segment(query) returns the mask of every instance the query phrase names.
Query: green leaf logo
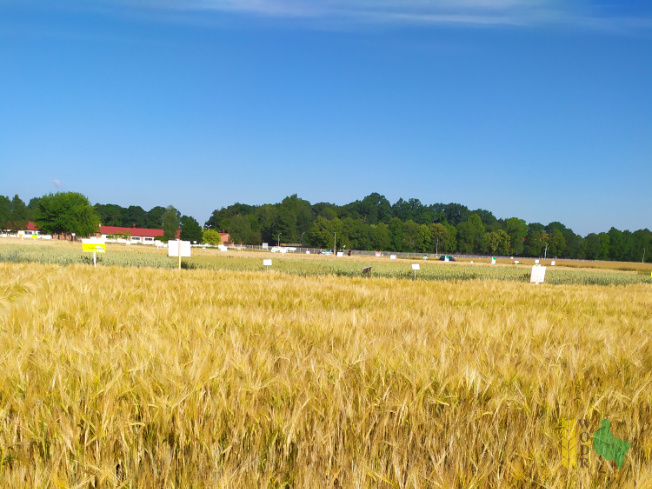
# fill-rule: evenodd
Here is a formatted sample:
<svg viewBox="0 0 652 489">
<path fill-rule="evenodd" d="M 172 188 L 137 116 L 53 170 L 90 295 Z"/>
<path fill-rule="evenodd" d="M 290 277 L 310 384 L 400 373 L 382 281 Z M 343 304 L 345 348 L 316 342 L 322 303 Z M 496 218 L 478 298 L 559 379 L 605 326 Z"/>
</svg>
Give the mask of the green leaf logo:
<svg viewBox="0 0 652 489">
<path fill-rule="evenodd" d="M 604 419 L 601 423 L 601 427 L 594 433 L 593 442 L 594 451 L 608 461 L 614 460 L 618 467 L 620 469 L 624 463 L 624 459 L 631 445 L 629 442 L 615 438 L 611 431 L 610 420 Z"/>
</svg>

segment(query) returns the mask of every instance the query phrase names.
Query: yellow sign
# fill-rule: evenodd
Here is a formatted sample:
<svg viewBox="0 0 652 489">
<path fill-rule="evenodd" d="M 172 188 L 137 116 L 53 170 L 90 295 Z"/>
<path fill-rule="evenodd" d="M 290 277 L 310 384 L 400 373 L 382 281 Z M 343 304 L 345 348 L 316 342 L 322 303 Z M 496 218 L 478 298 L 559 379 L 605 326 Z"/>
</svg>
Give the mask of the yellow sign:
<svg viewBox="0 0 652 489">
<path fill-rule="evenodd" d="M 32 234 L 32 238 L 35 239 L 37 239 L 37 235 L 36 234 Z"/>
<path fill-rule="evenodd" d="M 106 245 L 104 244 L 92 243 L 82 243 L 83 248 L 83 252 L 90 252 L 105 253 L 106 251 Z"/>
</svg>

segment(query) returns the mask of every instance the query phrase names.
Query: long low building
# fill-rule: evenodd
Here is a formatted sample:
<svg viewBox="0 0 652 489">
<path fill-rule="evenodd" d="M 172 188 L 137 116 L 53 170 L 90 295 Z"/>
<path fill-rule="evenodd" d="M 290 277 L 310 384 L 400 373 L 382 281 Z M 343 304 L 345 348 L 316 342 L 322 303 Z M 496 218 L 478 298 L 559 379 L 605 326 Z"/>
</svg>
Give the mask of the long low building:
<svg viewBox="0 0 652 489">
<path fill-rule="evenodd" d="M 99 225 L 99 230 L 94 236 L 110 241 L 114 241 L 124 243 L 128 242 L 132 243 L 151 244 L 155 244 L 158 238 L 162 238 L 164 234 L 163 229 L 151 229 L 131 227 L 109 226 L 105 226 Z M 40 233 L 39 228 L 31 221 L 27 224 L 27 229 L 18 232 L 16 236 L 28 236 L 35 235 L 41 238 L 52 238 L 52 236 L 45 236 Z M 230 244 L 230 237 L 228 233 L 224 232 L 220 232 L 222 244 Z M 177 230 L 176 238 L 180 237 L 180 230 Z"/>
<path fill-rule="evenodd" d="M 107 226 L 99 226 L 99 230 L 95 235 L 96 237 L 121 242 L 127 242 L 147 244 L 155 244 L 156 238 L 161 238 L 164 234 L 163 229 L 150 229 L 131 227 Z M 27 236 L 36 235 L 39 237 L 44 237 L 35 224 L 30 221 L 27 226 L 27 229 L 17 232 L 18 236 Z M 177 239 L 180 234 L 180 229 L 177 233 Z"/>
<path fill-rule="evenodd" d="M 149 244 L 155 244 L 156 238 L 159 237 L 159 238 L 163 237 L 164 233 L 163 229 L 149 229 L 132 227 L 106 226 L 100 226 L 100 230 L 97 234 L 97 236 L 109 240 L 113 239 L 122 241 L 122 240 L 136 243 Z M 177 237 L 179 237 L 179 231 L 177 231 Z"/>
</svg>

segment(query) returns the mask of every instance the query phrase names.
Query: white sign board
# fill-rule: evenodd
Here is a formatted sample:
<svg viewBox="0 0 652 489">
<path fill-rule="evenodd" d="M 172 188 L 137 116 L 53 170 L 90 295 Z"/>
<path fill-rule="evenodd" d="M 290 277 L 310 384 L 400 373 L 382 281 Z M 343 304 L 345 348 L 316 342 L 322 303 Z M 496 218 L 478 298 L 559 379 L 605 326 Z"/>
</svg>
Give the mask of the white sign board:
<svg viewBox="0 0 652 489">
<path fill-rule="evenodd" d="M 179 244 L 180 242 L 181 253 L 181 257 L 191 257 L 191 245 L 190 241 L 183 241 L 170 240 L 168 243 L 168 257 L 179 257 Z"/>
<path fill-rule="evenodd" d="M 390 255 L 390 259 L 394 260 L 396 259 L 396 255 Z"/>
<path fill-rule="evenodd" d="M 382 255 L 382 253 L 380 252 L 375 252 L 375 256 L 377 257 L 381 257 Z"/>
<path fill-rule="evenodd" d="M 263 265 L 266 266 L 272 266 L 272 260 L 270 259 L 264 259 L 263 261 Z"/>
<path fill-rule="evenodd" d="M 106 239 L 102 237 L 103 238 L 97 238 L 93 237 L 95 238 L 81 239 L 82 243 L 89 244 L 106 244 Z"/>
<path fill-rule="evenodd" d="M 555 261 L 553 261 L 555 260 L 551 261 L 551 266 L 555 266 Z"/>
<path fill-rule="evenodd" d="M 420 270 L 420 265 L 418 264 L 412 264 L 411 266 L 413 270 Z"/>
<path fill-rule="evenodd" d="M 496 258 L 494 257 L 493 256 L 491 262 L 492 266 L 494 264 L 496 264 Z"/>
<path fill-rule="evenodd" d="M 447 256 L 444 257 L 444 262 L 449 262 L 449 257 Z"/>
<path fill-rule="evenodd" d="M 539 264 L 541 262 L 537 259 L 535 259 L 535 264 Z"/>
<path fill-rule="evenodd" d="M 228 249 L 226 246 L 222 245 L 218 245 L 217 248 L 221 251 L 225 252 L 229 250 Z"/>
<path fill-rule="evenodd" d="M 336 256 L 338 257 L 342 257 L 344 256 L 344 252 L 337 252 Z"/>
<path fill-rule="evenodd" d="M 263 249 L 267 250 L 269 246 L 268 243 L 262 243 L 262 249 Z"/>
<path fill-rule="evenodd" d="M 540 266 L 533 266 L 531 272 L 530 283 L 542 283 L 544 282 L 546 267 Z"/>
<path fill-rule="evenodd" d="M 82 247 L 83 252 L 105 253 L 106 247 L 105 239 L 101 238 L 91 238 L 87 239 L 82 239 Z"/>
</svg>

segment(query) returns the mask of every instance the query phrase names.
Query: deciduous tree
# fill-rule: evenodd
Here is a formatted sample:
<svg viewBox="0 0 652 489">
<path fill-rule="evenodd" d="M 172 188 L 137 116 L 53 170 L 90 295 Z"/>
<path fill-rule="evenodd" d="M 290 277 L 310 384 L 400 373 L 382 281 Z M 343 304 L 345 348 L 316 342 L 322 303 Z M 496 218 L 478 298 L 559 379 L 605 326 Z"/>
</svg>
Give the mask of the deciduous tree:
<svg viewBox="0 0 652 489">
<path fill-rule="evenodd" d="M 222 239 L 221 234 L 217 231 L 212 229 L 208 229 L 203 231 L 202 242 L 213 245 L 219 245 L 222 243 Z"/>
<path fill-rule="evenodd" d="M 198 222 L 194 218 L 190 216 L 182 216 L 180 220 L 181 228 L 180 239 L 185 241 L 196 242 L 201 242 L 203 234 Z"/>
<path fill-rule="evenodd" d="M 172 240 L 176 238 L 180 223 L 180 214 L 178 210 L 171 205 L 166 208 L 166 209 L 162 217 L 163 230 L 164 232 L 163 241 L 167 241 Z"/>
<path fill-rule="evenodd" d="M 69 235 L 74 233 L 78 236 L 88 236 L 93 234 L 98 230 L 99 222 L 99 217 L 84 195 L 74 192 L 62 192 L 46 195 L 39 200 L 35 214 L 35 223 L 41 231 L 50 234 L 62 234 Z"/>
</svg>

